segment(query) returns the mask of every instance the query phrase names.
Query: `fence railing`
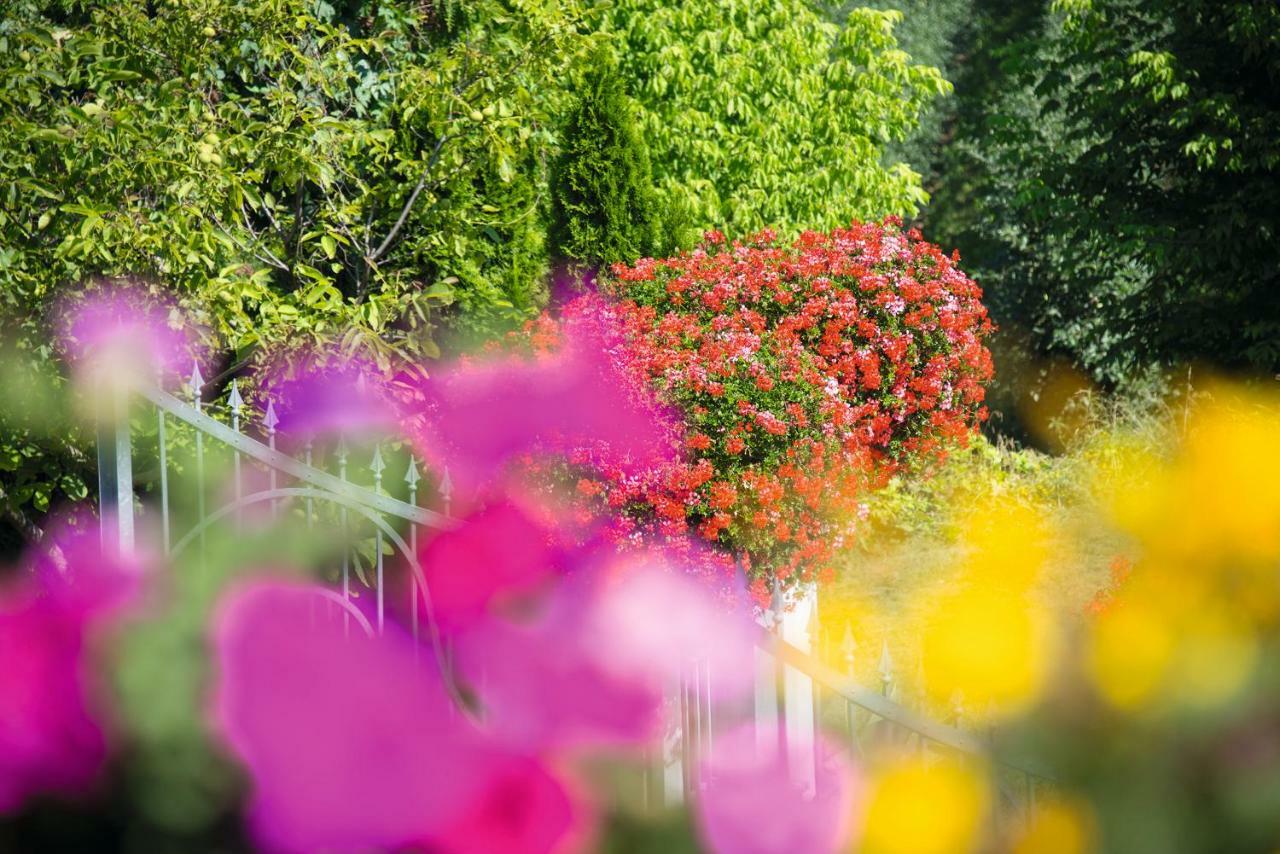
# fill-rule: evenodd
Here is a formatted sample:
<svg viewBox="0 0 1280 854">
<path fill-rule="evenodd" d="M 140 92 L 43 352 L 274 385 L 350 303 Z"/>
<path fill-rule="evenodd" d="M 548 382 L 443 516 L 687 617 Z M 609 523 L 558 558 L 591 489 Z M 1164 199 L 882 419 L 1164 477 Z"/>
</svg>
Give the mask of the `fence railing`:
<svg viewBox="0 0 1280 854">
<path fill-rule="evenodd" d="M 791 704 L 800 698 L 812 713 L 811 734 L 824 733 L 829 745 L 833 739 L 855 758 L 868 758 L 876 747 L 890 745 L 929 757 L 949 756 L 975 762 L 991 770 L 1000 794 L 999 808 L 1005 816 L 1025 817 L 1042 788 L 1053 783 L 1050 773 L 1034 763 L 998 755 L 987 740 L 972 732 L 939 721 L 887 697 L 889 679 L 877 691 L 840 672 L 761 625 L 756 641 L 757 653 L 766 664 L 759 672 L 767 674 L 756 691 L 775 699 L 762 710 L 758 703 L 752 717 L 760 742 L 774 742 L 784 754 L 795 782 L 817 795 L 824 746 L 817 737 L 796 737 Z M 678 766 L 676 774 L 666 774 L 666 802 L 689 801 L 715 782 L 702 775 L 724 722 L 711 698 L 711 675 L 704 662 L 690 662 L 678 688 L 677 733 L 666 758 L 667 769 Z M 796 675 L 802 676 L 802 690 L 796 692 Z M 678 787 L 674 792 L 670 782 L 678 776 Z"/>
<path fill-rule="evenodd" d="M 278 417 L 269 398 L 255 417 L 233 381 L 220 406 L 230 423 L 223 423 L 205 411 L 217 405 L 204 400 L 205 382 L 197 365 L 185 387 L 190 404 L 157 386 L 138 386 L 131 395 L 149 402 L 154 409 L 156 484 L 154 499 L 142 509 L 158 523 L 158 538 L 167 557 L 178 558 L 193 547 L 203 550 L 208 531 L 223 523 L 238 523 L 245 510 L 264 507 L 277 514 L 285 503 L 297 508 L 309 529 L 317 522 L 322 506 L 335 510 L 341 531 L 360 521 L 372 529 L 370 588 L 375 601 L 373 630 L 380 633 L 385 623 L 389 587 L 385 574 L 384 543 L 390 546 L 409 575 L 409 616 L 415 639 L 425 625 L 442 658 L 432 618 L 430 597 L 417 556 L 417 543 L 421 529 L 444 530 L 455 524 L 448 516 L 452 488 L 446 471 L 435 483 L 440 512 L 419 505 L 419 484 L 424 480 L 416 459 L 410 455 L 403 479 L 406 501 L 390 495 L 384 487 L 385 463 L 381 446 L 375 445 L 367 464 L 369 487 L 352 481 L 350 451 L 341 439 L 331 455 L 337 474 L 315 464 L 312 441 L 302 442 L 300 460 L 277 448 Z M 133 549 L 139 506 L 135 504 L 134 439 L 128 396 L 121 394 L 113 418 L 103 419 L 98 438 L 99 492 L 105 539 L 119 549 Z M 183 462 L 194 482 L 195 506 L 185 530 L 175 532 L 171 478 L 174 467 L 174 425 L 189 427 L 190 446 Z M 344 621 L 363 623 L 352 603 L 356 553 L 344 546 L 336 601 L 345 611 Z M 205 471 L 210 457 L 230 455 L 230 493 L 211 509 Z M 261 438 L 253 438 L 243 429 L 256 420 Z M 246 477 L 250 465 L 266 479 Z"/>
</svg>

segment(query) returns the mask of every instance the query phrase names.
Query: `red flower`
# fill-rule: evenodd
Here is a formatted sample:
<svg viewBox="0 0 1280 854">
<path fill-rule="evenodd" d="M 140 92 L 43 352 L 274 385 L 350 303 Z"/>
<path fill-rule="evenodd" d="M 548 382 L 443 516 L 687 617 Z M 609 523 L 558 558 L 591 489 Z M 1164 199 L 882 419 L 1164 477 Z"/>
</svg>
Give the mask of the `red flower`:
<svg viewBox="0 0 1280 854">
<path fill-rule="evenodd" d="M 617 330 L 610 351 L 637 394 L 655 393 L 662 403 L 683 415 L 688 459 L 644 474 L 603 471 L 590 476 L 637 529 L 677 530 L 686 525 L 733 552 L 755 577 L 776 576 L 791 582 L 813 580 L 833 558 L 833 542 L 850 543 L 839 520 L 871 490 L 905 468 L 927 469 L 970 435 L 986 416 L 983 385 L 992 375 L 991 357 L 983 342 L 992 329 L 977 286 L 946 255 L 892 218 L 880 223 L 858 223 L 826 234 L 806 232 L 787 245 L 768 230 L 728 245 L 720 232 L 706 233 L 703 248 L 673 257 L 615 266 L 596 294 L 581 296 L 572 310 L 596 312 Z"/>
</svg>

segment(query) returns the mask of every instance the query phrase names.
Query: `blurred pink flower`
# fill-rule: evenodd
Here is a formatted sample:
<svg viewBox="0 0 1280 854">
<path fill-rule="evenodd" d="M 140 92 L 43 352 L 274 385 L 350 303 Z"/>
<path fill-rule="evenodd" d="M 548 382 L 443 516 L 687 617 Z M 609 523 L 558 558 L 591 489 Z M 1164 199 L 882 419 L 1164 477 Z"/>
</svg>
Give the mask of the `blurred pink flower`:
<svg viewBox="0 0 1280 854">
<path fill-rule="evenodd" d="M 603 351 L 601 336 L 583 333 L 561 354 L 532 361 L 509 359 L 458 366 L 424 383 L 423 426 L 414 432 L 418 448 L 435 469 L 450 468 L 454 484 L 465 495 L 489 486 L 513 459 L 532 454 L 564 454 L 584 448 L 596 449 L 596 456 L 627 471 L 647 470 L 671 459 L 675 448 L 665 417 L 646 389 L 636 386 Z M 585 323 L 570 330 L 592 328 Z"/>
<path fill-rule="evenodd" d="M 522 767 L 535 764 L 495 747 L 453 705 L 436 673 L 416 660 L 412 643 L 393 626 L 385 637 L 343 636 L 342 620 L 327 618 L 316 588 L 296 583 L 267 581 L 241 586 L 224 601 L 214 624 L 214 644 L 218 671 L 213 706 L 214 726 L 249 771 L 253 781 L 251 820 L 257 840 L 269 849 L 294 851 L 392 849 L 425 845 L 460 851 L 470 850 L 458 832 L 487 832 L 512 841 L 513 850 L 549 851 L 584 817 L 577 803 L 549 791 L 559 784 Z"/>
<path fill-rule="evenodd" d="M 683 574 L 679 565 L 669 565 L 660 551 L 615 554 L 610 550 L 585 547 L 574 556 L 574 573 L 548 593 L 536 607 L 506 618 L 493 616 L 457 637 L 457 663 L 484 705 L 486 722 L 499 737 L 522 749 L 577 749 L 634 747 L 652 743 L 661 732 L 663 692 L 694 661 L 710 663 L 713 697 L 718 701 L 740 699 L 752 687 L 754 627 L 747 613 L 728 608 L 696 579 Z"/>
<path fill-rule="evenodd" d="M 438 625 L 445 633 L 452 633 L 476 622 L 492 609 L 545 586 L 545 582 L 559 570 L 564 552 L 557 544 L 557 531 L 511 500 L 502 500 L 481 509 L 462 519 L 457 528 L 439 533 L 425 542 L 419 556 Z"/>
<path fill-rule="evenodd" d="M 100 381 L 146 383 L 175 378 L 186 379 L 201 354 L 196 330 L 175 305 L 133 284 L 110 283 L 65 303 L 60 337 L 63 348 L 78 374 L 89 384 Z"/>
<path fill-rule="evenodd" d="M 684 558 L 671 550 L 654 548 L 620 555 L 617 566 L 605 579 L 592 606 L 585 632 L 587 645 L 601 651 L 606 669 L 660 686 L 672 683 L 695 662 L 709 674 L 712 696 L 717 702 L 733 702 L 749 694 L 754 684 L 754 645 L 760 630 L 753 617 L 745 592 L 728 590 L 722 582 L 719 588 L 700 575 L 691 574 Z"/>
<path fill-rule="evenodd" d="M 14 579 L 0 589 L 0 813 L 16 809 L 31 795 L 49 792 L 71 794 L 83 792 L 94 782 L 107 757 L 108 745 L 104 727 L 104 709 L 90 667 L 94 630 L 133 592 L 135 575 L 114 561 L 105 560 L 100 553 L 96 528 L 78 530 L 68 526 L 56 531 Z"/>
<path fill-rule="evenodd" d="M 516 756 L 492 775 L 483 794 L 474 800 L 463 816 L 433 840 L 434 847 L 445 854 L 489 854 L 496 851 L 505 854 L 535 854 L 539 852 L 587 850 L 592 827 L 580 806 L 582 795 L 572 791 L 542 764 L 529 758 Z"/>
<path fill-rule="evenodd" d="M 779 852 L 807 852 L 819 854 L 844 850 L 848 843 L 853 802 L 860 786 L 848 761 L 824 742 L 818 745 L 824 759 L 817 770 L 817 794 L 807 794 L 790 778 L 784 754 L 775 749 L 758 749 L 754 726 L 746 725 L 716 737 L 713 754 L 704 762 L 702 774 L 708 785 L 694 802 L 699 832 L 708 850 L 720 854 L 775 854 Z"/>
<path fill-rule="evenodd" d="M 279 418 L 278 431 L 295 436 L 344 435 L 348 437 L 396 433 L 398 424 L 398 412 L 385 375 L 375 364 L 359 359 L 339 360 L 314 358 L 299 360 L 295 358 L 274 369 L 268 369 L 261 378 L 261 386 L 273 402 Z"/>
<path fill-rule="evenodd" d="M 492 617 L 456 637 L 455 647 L 457 666 L 483 704 L 485 725 L 501 740 L 518 750 L 571 749 L 632 746 L 651 742 L 660 733 L 662 691 L 642 674 L 616 672 L 607 665 L 608 650 L 591 646 L 586 630 L 592 593 L 579 577 L 555 587 L 536 611 L 517 621 Z"/>
</svg>

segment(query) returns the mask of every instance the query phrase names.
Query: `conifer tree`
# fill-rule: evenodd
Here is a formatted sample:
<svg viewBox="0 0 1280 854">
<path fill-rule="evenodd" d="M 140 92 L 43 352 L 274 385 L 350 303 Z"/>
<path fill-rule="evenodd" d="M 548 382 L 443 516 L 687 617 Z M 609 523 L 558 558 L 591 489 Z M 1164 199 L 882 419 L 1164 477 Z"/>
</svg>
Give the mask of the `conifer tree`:
<svg viewBox="0 0 1280 854">
<path fill-rule="evenodd" d="M 681 237 L 675 224 L 680 218 L 666 213 L 653 183 L 648 150 L 633 117 L 633 104 L 624 91 L 615 63 L 606 50 L 593 54 L 579 97 L 564 128 L 561 151 L 552 175 L 553 214 L 550 235 L 551 254 L 572 262 L 595 265 L 634 260 L 645 255 L 661 255 L 675 248 Z"/>
</svg>

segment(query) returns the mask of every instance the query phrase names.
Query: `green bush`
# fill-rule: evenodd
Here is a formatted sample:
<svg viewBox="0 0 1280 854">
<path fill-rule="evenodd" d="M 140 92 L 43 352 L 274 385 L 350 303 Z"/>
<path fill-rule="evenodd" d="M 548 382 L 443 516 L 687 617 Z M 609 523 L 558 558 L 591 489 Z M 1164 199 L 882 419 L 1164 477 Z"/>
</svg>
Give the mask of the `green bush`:
<svg viewBox="0 0 1280 854">
<path fill-rule="evenodd" d="M 634 107 L 624 91 L 614 61 L 607 49 L 593 53 L 579 96 L 566 124 L 551 182 L 552 218 L 549 239 L 553 256 L 594 265 L 607 264 L 674 251 L 681 241 L 666 232 L 671 220 L 664 217 L 652 177 L 648 149 L 639 133 L 633 117 Z"/>
</svg>

